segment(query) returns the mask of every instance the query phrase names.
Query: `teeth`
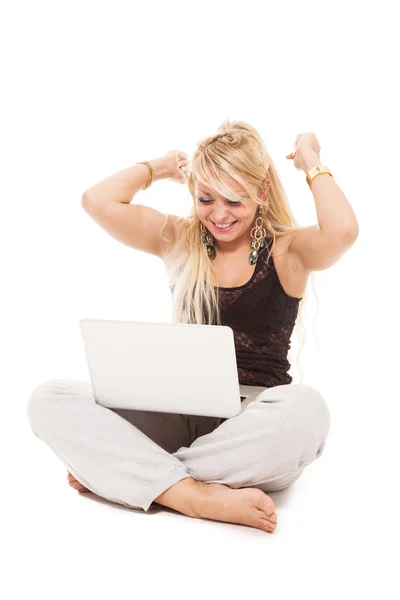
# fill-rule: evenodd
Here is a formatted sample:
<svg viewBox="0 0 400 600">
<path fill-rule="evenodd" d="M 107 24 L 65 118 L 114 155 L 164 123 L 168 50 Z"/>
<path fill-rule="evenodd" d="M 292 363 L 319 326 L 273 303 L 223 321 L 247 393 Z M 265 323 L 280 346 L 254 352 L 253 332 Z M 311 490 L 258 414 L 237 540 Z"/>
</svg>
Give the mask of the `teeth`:
<svg viewBox="0 0 400 600">
<path fill-rule="evenodd" d="M 229 227 L 231 225 L 232 225 L 233 222 L 230 223 L 223 226 L 219 225 L 218 226 L 215 222 L 215 225 L 219 228 L 223 229 Z"/>
</svg>

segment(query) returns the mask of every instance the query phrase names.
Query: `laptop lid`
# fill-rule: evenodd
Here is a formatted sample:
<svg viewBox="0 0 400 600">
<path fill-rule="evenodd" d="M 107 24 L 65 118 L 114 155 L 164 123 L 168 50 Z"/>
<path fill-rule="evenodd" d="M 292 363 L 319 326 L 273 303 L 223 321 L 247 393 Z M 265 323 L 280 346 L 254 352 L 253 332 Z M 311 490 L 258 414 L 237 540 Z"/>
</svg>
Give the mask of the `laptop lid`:
<svg viewBox="0 0 400 600">
<path fill-rule="evenodd" d="M 241 413 L 241 401 L 233 332 L 229 326 L 122 321 L 84 318 L 79 321 L 94 395 L 97 403 L 106 407 L 167 412 L 228 418 Z"/>
</svg>

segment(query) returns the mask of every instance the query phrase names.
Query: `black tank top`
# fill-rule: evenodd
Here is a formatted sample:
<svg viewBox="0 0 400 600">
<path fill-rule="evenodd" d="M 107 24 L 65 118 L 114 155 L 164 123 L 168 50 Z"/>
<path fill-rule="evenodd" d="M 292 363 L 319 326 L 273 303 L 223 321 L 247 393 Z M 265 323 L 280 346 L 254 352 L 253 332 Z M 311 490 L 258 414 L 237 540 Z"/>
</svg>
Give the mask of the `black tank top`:
<svg viewBox="0 0 400 600">
<path fill-rule="evenodd" d="M 253 275 L 247 283 L 241 286 L 230 288 L 219 287 L 220 295 L 221 324 L 232 327 L 234 336 L 239 382 L 240 384 L 270 387 L 291 383 L 293 378 L 288 374 L 290 367 L 287 356 L 290 348 L 290 340 L 296 320 L 301 299 L 289 296 L 284 290 L 277 275 L 272 255 L 267 263 L 269 248 L 272 240 L 260 254 Z"/>
<path fill-rule="evenodd" d="M 221 324 L 231 327 L 233 331 L 239 384 L 269 387 L 291 383 L 293 378 L 289 374 L 290 364 L 287 357 L 290 347 L 290 340 L 295 324 L 301 299 L 289 296 L 284 290 L 278 277 L 272 255 L 267 262 L 268 252 L 273 240 L 267 240 L 267 246 L 261 251 L 252 278 L 245 285 L 228 288 L 219 287 L 220 297 Z M 173 292 L 174 286 L 169 286 Z"/>
</svg>

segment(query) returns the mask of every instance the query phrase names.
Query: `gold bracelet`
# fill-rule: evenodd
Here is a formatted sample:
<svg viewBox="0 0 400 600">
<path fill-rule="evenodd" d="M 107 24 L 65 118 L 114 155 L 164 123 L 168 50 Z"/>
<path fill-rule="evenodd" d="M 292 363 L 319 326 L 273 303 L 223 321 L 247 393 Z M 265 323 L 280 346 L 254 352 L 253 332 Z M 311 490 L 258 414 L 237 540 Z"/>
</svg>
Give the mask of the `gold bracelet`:
<svg viewBox="0 0 400 600">
<path fill-rule="evenodd" d="M 311 168 L 307 174 L 306 179 L 307 183 L 311 189 L 311 184 L 314 178 L 321 174 L 325 173 L 329 174 L 333 177 L 332 173 L 328 167 L 321 164 L 315 166 Z"/>
<path fill-rule="evenodd" d="M 148 188 L 149 188 L 153 181 L 153 168 L 151 164 L 147 161 L 141 161 L 136 163 L 137 164 L 146 164 L 150 171 L 150 177 L 145 187 L 141 188 L 144 190 Z"/>
</svg>

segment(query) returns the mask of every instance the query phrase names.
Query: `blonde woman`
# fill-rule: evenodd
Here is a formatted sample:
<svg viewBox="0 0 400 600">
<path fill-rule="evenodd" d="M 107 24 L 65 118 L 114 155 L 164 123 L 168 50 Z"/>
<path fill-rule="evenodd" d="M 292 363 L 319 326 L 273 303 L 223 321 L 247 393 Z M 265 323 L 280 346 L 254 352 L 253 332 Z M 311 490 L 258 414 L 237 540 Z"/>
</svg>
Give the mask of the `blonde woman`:
<svg viewBox="0 0 400 600">
<path fill-rule="evenodd" d="M 96 404 L 89 382 L 57 379 L 40 383 L 31 394 L 27 409 L 30 424 L 35 434 L 51 448 L 67 468 L 69 484 L 80 492 L 90 491 L 113 502 L 147 511 L 157 505 L 166 506 L 188 516 L 243 524 L 273 533 L 278 523 L 270 493 L 290 486 L 323 451 L 330 427 L 329 410 L 320 392 L 308 385 L 292 383 L 288 358 L 291 337 L 311 272 L 332 266 L 357 239 L 358 225 L 353 210 L 328 169 L 321 167 L 319 142 L 313 132 L 297 135 L 294 151 L 285 158 L 294 160 L 294 166 L 307 174 L 318 217 L 318 225 L 297 227 L 275 166 L 257 130 L 244 121 L 225 121 L 215 134 L 202 140 L 194 153 L 190 170 L 187 154 L 176 150 L 115 173 L 83 194 L 82 207 L 108 233 L 125 245 L 161 257 L 167 270 L 173 296 L 173 322 L 230 325 L 234 333 L 239 382 L 249 390 L 251 400 L 237 417 L 227 419 L 145 411 L 109 409 Z M 131 202 L 137 193 L 163 177 L 188 186 L 194 203 L 187 218 L 163 214 L 151 208 Z M 207 368 L 207 356 L 200 368 Z"/>
</svg>

